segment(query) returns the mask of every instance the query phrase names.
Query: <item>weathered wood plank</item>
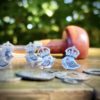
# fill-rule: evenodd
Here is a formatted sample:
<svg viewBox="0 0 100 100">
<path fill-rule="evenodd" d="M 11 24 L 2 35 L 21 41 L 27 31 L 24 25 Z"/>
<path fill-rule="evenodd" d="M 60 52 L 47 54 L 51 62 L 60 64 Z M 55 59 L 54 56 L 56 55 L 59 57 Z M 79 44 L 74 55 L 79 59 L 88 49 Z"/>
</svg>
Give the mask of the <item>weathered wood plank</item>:
<svg viewBox="0 0 100 100">
<path fill-rule="evenodd" d="M 84 100 L 85 97 L 86 99 L 87 100 L 91 100 L 93 95 L 93 89 L 90 87 L 84 84 L 85 83 L 74 85 L 64 83 L 57 79 L 53 79 L 55 80 L 44 82 L 37 82 L 35 81 L 31 82 L 23 81 L 15 83 L 0 83 L 0 95 L 3 95 L 0 97 L 4 98 L 2 96 L 14 98 L 15 96 L 15 98 L 19 98 L 19 96 L 17 95 L 21 94 L 19 95 L 23 94 L 21 95 L 26 94 L 31 94 L 32 97 L 32 94 L 34 99 L 34 95 L 37 94 L 37 95 L 40 94 L 46 95 L 46 98 L 47 98 L 48 95 L 49 97 L 50 98 L 46 100 L 66 100 L 66 99 L 71 100 Z M 35 99 L 38 100 L 43 100 L 41 99 Z M 45 99 L 43 99 L 45 100 L 47 99 Z"/>
<path fill-rule="evenodd" d="M 15 100 L 33 100 L 67 100 L 92 100 L 94 96 L 94 91 L 95 93 L 95 98 L 96 100 L 100 100 L 100 77 L 94 76 L 92 76 L 89 80 L 83 83 L 75 85 L 68 84 L 64 83 L 57 79 L 51 80 L 53 81 L 41 82 L 32 81 L 30 82 L 25 81 L 21 81 L 14 83 L 0 83 L 0 100 L 6 100 L 10 99 Z M 78 71 L 84 71 L 82 70 L 94 67 L 96 68 L 100 67 L 100 57 L 98 56 L 100 53 L 99 54 L 100 49 L 90 49 L 93 51 L 89 51 L 89 57 L 86 59 L 82 60 L 78 60 L 78 61 L 81 65 L 81 68 L 78 69 Z M 23 57 L 20 58 L 20 59 L 16 57 L 13 59 L 12 69 L 17 69 L 27 67 L 26 61 L 23 54 Z M 53 68 L 61 70 L 63 69 L 61 63 L 61 59 L 56 59 L 55 64 L 54 62 Z M 99 52 L 97 53 L 93 54 L 95 53 L 93 52 Z"/>
</svg>

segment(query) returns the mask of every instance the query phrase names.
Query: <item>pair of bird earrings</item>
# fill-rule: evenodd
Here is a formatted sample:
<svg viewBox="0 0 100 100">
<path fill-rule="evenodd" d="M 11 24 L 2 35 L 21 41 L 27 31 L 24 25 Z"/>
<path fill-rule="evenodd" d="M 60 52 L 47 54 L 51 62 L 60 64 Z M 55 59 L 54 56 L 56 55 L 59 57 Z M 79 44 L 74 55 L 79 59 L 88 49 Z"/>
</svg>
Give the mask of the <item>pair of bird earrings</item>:
<svg viewBox="0 0 100 100">
<path fill-rule="evenodd" d="M 50 55 L 50 49 L 46 47 L 44 47 L 41 45 L 34 44 L 31 42 L 26 46 L 25 50 L 26 48 L 26 59 L 29 64 L 31 64 L 32 67 L 37 67 L 38 66 L 42 69 L 47 68 L 51 68 L 54 62 L 54 58 Z"/>
<path fill-rule="evenodd" d="M 37 44 L 33 44 L 31 41 L 28 45 L 27 44 L 25 48 L 26 52 L 26 57 L 25 55 L 26 60 L 33 68 L 38 66 L 42 69 L 46 68 L 50 68 L 52 67 L 55 60 L 55 58 L 50 55 L 50 49 L 41 45 Z M 75 60 L 75 58 L 77 58 L 79 54 L 79 50 L 74 46 L 70 47 L 65 50 L 66 55 L 65 56 L 62 60 L 62 65 L 64 69 L 74 70 L 75 69 L 79 68 L 80 66 Z M 0 69 L 4 69 L 8 66 L 9 66 L 13 57 L 13 53 L 12 53 L 14 49 L 14 46 L 9 42 L 7 42 L 3 44 L 0 49 Z"/>
</svg>

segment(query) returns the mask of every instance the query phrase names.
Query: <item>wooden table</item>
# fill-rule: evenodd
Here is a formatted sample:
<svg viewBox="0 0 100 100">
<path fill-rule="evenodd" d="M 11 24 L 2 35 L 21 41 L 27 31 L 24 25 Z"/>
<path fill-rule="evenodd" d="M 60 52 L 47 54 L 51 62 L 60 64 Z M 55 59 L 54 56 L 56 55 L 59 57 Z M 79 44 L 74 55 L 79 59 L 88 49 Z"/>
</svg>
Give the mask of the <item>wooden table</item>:
<svg viewBox="0 0 100 100">
<path fill-rule="evenodd" d="M 1 82 L 0 85 L 0 100 L 100 100 L 100 77 L 98 76 L 90 76 L 92 77 L 88 80 L 82 83 L 77 84 L 75 85 L 64 83 L 61 80 L 55 79 L 51 81 L 42 82 L 30 81 L 20 81 L 11 83 L 7 83 Z M 91 68 L 95 67 L 100 68 L 100 49 L 97 49 L 93 48 L 89 50 L 89 57 L 86 59 L 82 60 L 78 60 L 78 61 L 81 65 L 81 68 L 77 70 L 79 71 L 83 71 L 81 70 L 86 69 L 93 67 Z M 21 58 L 20 59 L 15 57 L 13 60 L 13 70 L 16 70 L 20 68 L 22 69 L 26 66 L 26 62 L 23 53 L 23 57 Z M 61 59 L 56 59 L 55 63 L 53 67 L 54 68 L 60 70 L 64 69 L 61 66 Z"/>
</svg>

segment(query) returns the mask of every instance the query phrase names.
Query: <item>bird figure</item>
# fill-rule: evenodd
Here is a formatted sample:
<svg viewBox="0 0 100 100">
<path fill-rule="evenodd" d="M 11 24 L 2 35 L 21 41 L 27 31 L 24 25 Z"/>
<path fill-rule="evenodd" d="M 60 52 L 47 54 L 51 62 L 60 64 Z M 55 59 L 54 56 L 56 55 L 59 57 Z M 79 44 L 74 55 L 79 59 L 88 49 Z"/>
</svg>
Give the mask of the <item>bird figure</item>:
<svg viewBox="0 0 100 100">
<path fill-rule="evenodd" d="M 40 65 L 40 67 L 41 69 L 46 68 L 51 68 L 54 62 L 54 58 L 50 55 L 50 49 L 46 47 L 40 47 L 38 51 L 39 55 L 42 59 L 42 61 Z"/>
<path fill-rule="evenodd" d="M 76 59 L 79 54 L 79 51 L 75 48 L 77 47 L 72 46 L 74 47 L 70 47 L 67 49 L 66 49 L 65 53 L 66 51 L 66 55 L 62 60 L 62 66 L 66 69 L 74 70 L 75 69 L 79 68 L 81 66 L 75 61 L 75 57 Z"/>
<path fill-rule="evenodd" d="M 36 49 L 33 43 L 31 42 L 25 47 L 27 48 L 25 48 L 27 53 L 26 56 L 26 61 L 27 61 L 29 65 L 31 65 L 32 68 L 38 66 L 38 65 L 41 60 L 37 55 L 36 52 L 35 54 Z"/>
<path fill-rule="evenodd" d="M 9 42 L 4 43 L 1 47 L 0 52 L 0 68 L 4 68 L 8 66 L 10 64 L 13 57 L 13 53 L 12 55 L 13 49 L 13 45 Z"/>
</svg>

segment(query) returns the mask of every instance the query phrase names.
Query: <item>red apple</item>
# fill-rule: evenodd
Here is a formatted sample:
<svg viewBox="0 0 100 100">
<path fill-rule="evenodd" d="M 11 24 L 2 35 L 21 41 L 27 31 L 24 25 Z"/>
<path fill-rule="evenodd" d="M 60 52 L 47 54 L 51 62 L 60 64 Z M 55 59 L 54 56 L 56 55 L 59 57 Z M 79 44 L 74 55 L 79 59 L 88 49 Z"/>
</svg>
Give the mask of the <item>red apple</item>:
<svg viewBox="0 0 100 100">
<path fill-rule="evenodd" d="M 79 54 L 78 58 L 82 58 L 80 59 L 85 58 L 88 56 L 89 42 L 89 38 L 87 33 L 83 28 L 76 26 L 71 25 L 71 26 L 66 27 L 64 31 L 62 36 L 63 40 L 66 40 L 67 48 L 71 46 L 75 46 L 80 52 L 80 56 Z"/>
<path fill-rule="evenodd" d="M 51 51 L 51 53 L 64 53 L 64 52 L 67 47 L 66 41 L 65 40 L 57 39 L 50 40 L 46 39 L 47 40 L 41 40 L 42 44 L 45 46 L 49 47 Z"/>
</svg>

